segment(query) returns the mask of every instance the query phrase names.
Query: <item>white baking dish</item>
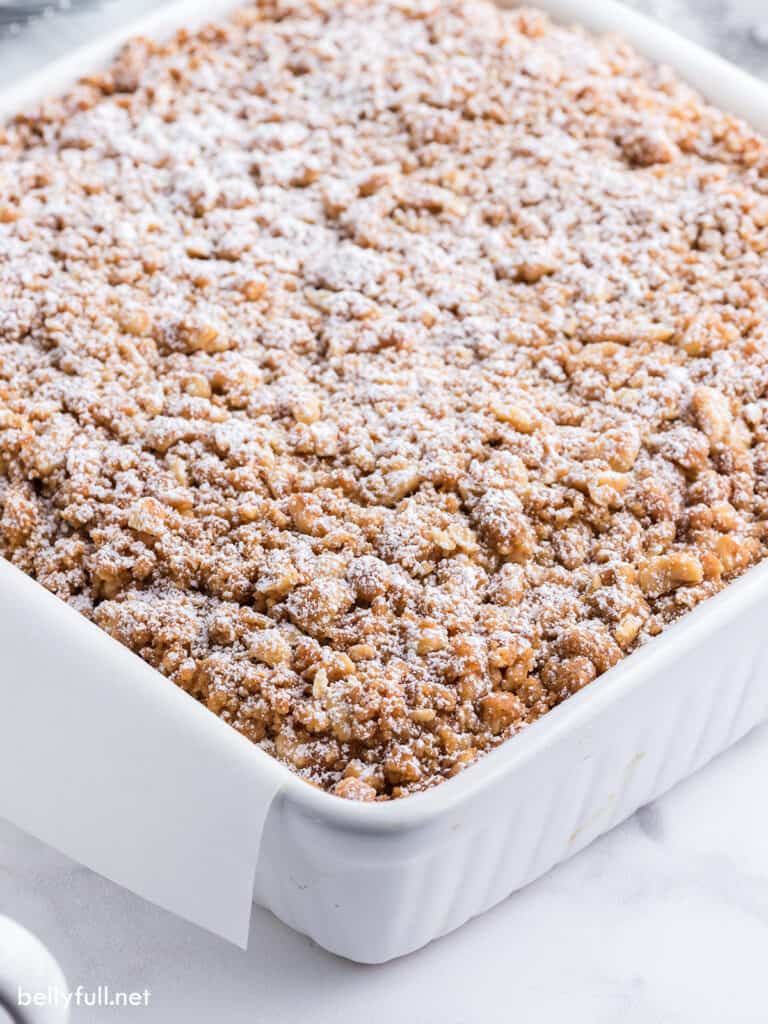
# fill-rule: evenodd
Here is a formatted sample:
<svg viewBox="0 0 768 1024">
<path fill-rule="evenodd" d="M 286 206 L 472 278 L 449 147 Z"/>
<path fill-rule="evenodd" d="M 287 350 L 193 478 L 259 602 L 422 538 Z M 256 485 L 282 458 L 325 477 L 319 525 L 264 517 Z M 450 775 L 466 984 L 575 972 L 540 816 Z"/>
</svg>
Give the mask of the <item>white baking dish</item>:
<svg viewBox="0 0 768 1024">
<path fill-rule="evenodd" d="M 583 847 L 693 771 L 752 728 L 768 711 L 768 672 L 763 671 L 763 606 L 768 593 L 768 564 L 762 564 L 513 740 L 453 779 L 428 792 L 384 805 L 359 805 L 316 790 L 277 764 L 263 770 L 279 777 L 279 791 L 266 811 L 255 883 L 254 900 L 332 952 L 371 964 L 405 954 L 464 923 Z M 755 127 L 768 131 L 768 89 L 743 72 L 611 0 L 531 0 L 558 19 L 574 21 L 599 31 L 618 30 L 648 56 L 668 63 L 722 107 L 747 118 Z M 191 1 L 176 4 L 60 62 L 0 97 L 0 115 L 11 113 L 33 100 L 57 91 L 85 70 L 103 63 L 123 39 L 136 32 L 158 36 L 183 25 L 190 27 L 238 5 L 231 0 Z M 14 606 L 34 598 L 16 595 L 2 604 L 0 639 L 14 629 Z M 46 631 L 46 621 L 39 621 L 40 639 L 55 646 L 64 617 Z M 126 654 L 114 644 L 115 673 L 127 670 Z M 93 630 L 73 614 L 66 621 L 72 630 Z M 209 715 L 211 736 L 222 724 Z M 158 694 L 169 685 L 157 679 Z"/>
</svg>

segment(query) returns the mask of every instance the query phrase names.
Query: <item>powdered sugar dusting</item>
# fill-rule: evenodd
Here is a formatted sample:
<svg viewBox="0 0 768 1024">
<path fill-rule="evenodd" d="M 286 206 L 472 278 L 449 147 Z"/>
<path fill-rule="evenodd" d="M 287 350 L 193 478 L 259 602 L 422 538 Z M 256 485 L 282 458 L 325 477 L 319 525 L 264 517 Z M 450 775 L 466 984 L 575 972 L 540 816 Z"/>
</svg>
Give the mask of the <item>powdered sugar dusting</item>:
<svg viewBox="0 0 768 1024">
<path fill-rule="evenodd" d="M 137 39 L 110 70 L 10 124 L 0 138 L 0 551 L 230 723 L 314 783 L 359 800 L 402 796 L 451 775 L 582 687 L 764 555 L 766 477 L 768 150 L 764 141 L 622 44 L 553 25 L 535 11 L 500 12 L 488 3 L 363 0 L 346 3 L 251 5 L 224 24 L 160 47 Z"/>
</svg>

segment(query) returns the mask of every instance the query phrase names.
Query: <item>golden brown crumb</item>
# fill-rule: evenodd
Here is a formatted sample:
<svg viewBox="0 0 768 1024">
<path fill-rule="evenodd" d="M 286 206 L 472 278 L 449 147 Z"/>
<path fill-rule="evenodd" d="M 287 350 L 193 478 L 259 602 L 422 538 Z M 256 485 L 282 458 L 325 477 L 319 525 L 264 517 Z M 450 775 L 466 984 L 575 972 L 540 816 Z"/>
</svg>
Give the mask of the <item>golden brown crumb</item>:
<svg viewBox="0 0 768 1024">
<path fill-rule="evenodd" d="M 376 799 L 376 790 L 371 786 L 359 779 L 354 777 L 347 777 L 339 781 L 333 788 L 332 792 L 336 795 L 349 799 L 365 802 L 369 802 Z"/>
<path fill-rule="evenodd" d="M 111 69 L 9 124 L 0 147 L 0 552 L 247 736 L 312 782 L 347 799 L 400 797 L 449 777 L 583 687 L 765 555 L 768 478 L 768 148 L 765 141 L 619 42 L 560 27 L 533 11 L 502 12 L 482 1 L 362 0 L 347 3 L 270 0 L 163 46 L 135 40 Z"/>
</svg>

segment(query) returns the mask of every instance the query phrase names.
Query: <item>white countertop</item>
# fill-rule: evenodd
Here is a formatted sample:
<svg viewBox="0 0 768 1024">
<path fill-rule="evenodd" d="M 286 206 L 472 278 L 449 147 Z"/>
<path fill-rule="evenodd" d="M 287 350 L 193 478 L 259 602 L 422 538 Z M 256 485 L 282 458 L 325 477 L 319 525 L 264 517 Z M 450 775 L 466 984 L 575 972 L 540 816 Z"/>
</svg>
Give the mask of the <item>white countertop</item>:
<svg viewBox="0 0 768 1024">
<path fill-rule="evenodd" d="M 768 928 L 768 816 L 765 811 L 765 780 L 768 775 L 768 726 L 763 726 L 698 774 L 558 868 L 469 925 L 413 955 L 380 967 L 362 967 L 331 956 L 256 908 L 247 954 L 149 905 L 0 822 L 0 909 L 38 934 L 60 960 L 71 987 L 151 990 L 148 1009 L 80 1011 L 73 1023 L 134 1020 L 143 1024 L 338 1024 L 498 1024 L 566 1021 L 573 1024 L 760 1024 L 768 1019 L 764 981 Z"/>
<path fill-rule="evenodd" d="M 316 1024 L 394 1024 L 494 1024 L 566 1021 L 570 1024 L 745 1024 L 768 1021 L 764 980 L 768 932 L 768 821 L 764 793 L 768 769 L 768 726 L 763 726 L 698 774 L 563 865 L 478 920 L 416 954 L 382 967 L 362 967 L 333 958 L 259 909 L 254 911 L 249 952 L 243 953 L 127 893 L 0 821 L 0 909 L 38 934 L 60 960 L 72 988 L 151 991 L 148 1008 L 79 1011 L 73 1023 L 133 1020 L 154 1024 L 244 1024 L 312 1021 Z M 768 8 L 763 0 L 635 0 L 635 4 L 768 77 Z M 132 0 L 0 43 L 0 86 L 94 31 L 157 5 L 151 0 Z"/>
</svg>

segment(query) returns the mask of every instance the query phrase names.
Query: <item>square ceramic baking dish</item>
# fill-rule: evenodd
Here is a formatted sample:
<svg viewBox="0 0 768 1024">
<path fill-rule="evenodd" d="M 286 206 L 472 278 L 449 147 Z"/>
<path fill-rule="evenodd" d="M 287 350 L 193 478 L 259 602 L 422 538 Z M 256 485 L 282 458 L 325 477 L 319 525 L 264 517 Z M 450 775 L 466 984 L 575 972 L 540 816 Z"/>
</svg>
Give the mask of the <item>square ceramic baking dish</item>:
<svg viewBox="0 0 768 1024">
<path fill-rule="evenodd" d="M 460 926 L 573 854 L 708 761 L 762 720 L 768 708 L 768 652 L 764 652 L 764 609 L 768 591 L 768 564 L 761 564 L 514 739 L 432 791 L 387 804 L 363 805 L 338 799 L 308 785 L 279 764 L 264 770 L 280 773 L 279 791 L 266 809 L 253 900 L 324 947 L 352 960 L 374 964 L 403 955 Z M 578 22 L 597 32 L 618 31 L 648 57 L 670 65 L 711 100 L 768 132 L 768 89 L 738 69 L 611 0 L 529 0 L 559 20 Z M 76 53 L 0 96 L 0 116 L 10 115 L 32 101 L 59 91 L 87 69 L 103 64 L 126 37 L 138 33 L 159 38 L 182 26 L 189 28 L 238 6 L 236 2 L 190 0 L 176 4 Z M 28 600 L 17 592 L 1 601 L 0 646 L 13 629 L 16 607 Z M 42 592 L 37 603 L 39 642 L 55 646 L 65 619 L 61 616 L 47 628 Z M 126 672 L 125 653 L 114 644 L 114 672 Z M 69 629 L 94 629 L 74 614 L 66 620 Z M 14 576 L 0 572 L 0 587 L 12 587 Z"/>
</svg>

